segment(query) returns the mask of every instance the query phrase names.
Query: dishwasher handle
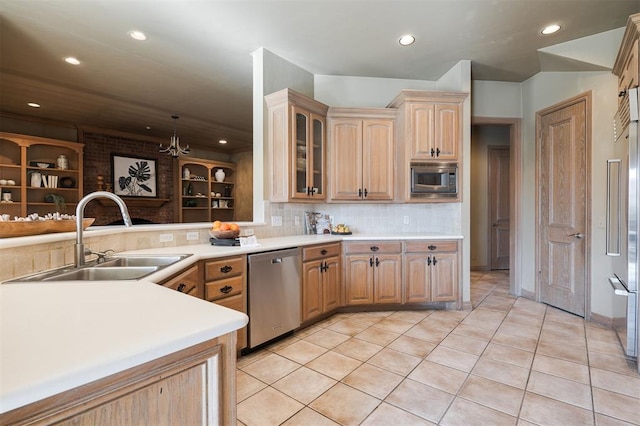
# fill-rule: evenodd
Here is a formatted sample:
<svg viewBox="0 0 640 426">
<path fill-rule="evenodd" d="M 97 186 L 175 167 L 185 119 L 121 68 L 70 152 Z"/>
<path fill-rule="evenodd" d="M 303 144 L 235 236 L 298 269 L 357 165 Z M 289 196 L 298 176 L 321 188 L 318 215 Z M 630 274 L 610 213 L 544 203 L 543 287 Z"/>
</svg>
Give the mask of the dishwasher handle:
<svg viewBox="0 0 640 426">
<path fill-rule="evenodd" d="M 282 258 L 273 258 L 272 260 L 271 258 L 271 263 L 273 264 L 277 264 L 282 263 Z"/>
</svg>

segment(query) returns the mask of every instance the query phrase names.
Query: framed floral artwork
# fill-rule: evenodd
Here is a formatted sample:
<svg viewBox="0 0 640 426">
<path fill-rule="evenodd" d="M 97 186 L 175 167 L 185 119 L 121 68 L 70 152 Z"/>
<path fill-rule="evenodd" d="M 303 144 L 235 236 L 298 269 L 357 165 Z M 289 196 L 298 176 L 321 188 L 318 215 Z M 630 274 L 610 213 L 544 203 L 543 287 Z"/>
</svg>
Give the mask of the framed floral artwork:
<svg viewBox="0 0 640 426">
<path fill-rule="evenodd" d="M 156 160 L 151 159 L 112 154 L 111 159 L 112 166 L 113 188 L 115 194 L 120 196 L 131 197 L 157 197 L 157 181 Z"/>
</svg>

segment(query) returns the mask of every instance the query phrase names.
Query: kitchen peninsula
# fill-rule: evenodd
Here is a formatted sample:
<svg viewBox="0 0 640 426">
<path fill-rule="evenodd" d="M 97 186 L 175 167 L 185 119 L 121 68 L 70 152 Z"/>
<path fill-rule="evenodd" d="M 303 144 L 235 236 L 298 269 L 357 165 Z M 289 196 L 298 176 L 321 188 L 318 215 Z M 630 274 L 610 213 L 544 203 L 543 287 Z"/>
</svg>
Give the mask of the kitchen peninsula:
<svg viewBox="0 0 640 426">
<path fill-rule="evenodd" d="M 0 390 L 0 420 L 4 423 L 25 415 L 24 409 L 47 409 L 60 404 L 55 399 L 64 397 L 63 408 L 73 407 L 80 401 L 75 413 L 87 408 L 80 398 L 89 391 L 104 399 L 109 390 L 150 368 L 160 369 L 152 377 L 144 376 L 139 392 L 146 397 L 157 397 L 163 388 L 167 394 L 181 384 L 168 382 L 170 377 L 183 378 L 191 385 L 187 392 L 202 396 L 207 388 L 211 399 L 220 403 L 204 411 L 208 419 L 235 419 L 235 394 L 233 374 L 235 370 L 235 331 L 246 326 L 247 317 L 243 314 L 156 284 L 168 279 L 202 261 L 257 252 L 330 243 L 380 241 L 424 242 L 439 240 L 460 241 L 461 236 L 436 234 L 403 234 L 399 235 L 354 235 L 350 236 L 306 235 L 260 239 L 258 247 L 222 247 L 200 244 L 153 248 L 136 247 L 136 252 L 151 254 L 192 254 L 188 258 L 148 276 L 141 281 L 97 282 L 57 282 L 5 284 L 0 285 L 2 350 L 0 367 L 4 373 Z M 177 375 L 167 375 L 175 365 L 188 366 Z M 63 235 L 25 238 L 52 240 Z M 213 381 L 222 382 L 218 396 Z M 105 230 L 87 231 L 87 237 Z M 137 400 L 123 403 L 139 404 Z"/>
</svg>

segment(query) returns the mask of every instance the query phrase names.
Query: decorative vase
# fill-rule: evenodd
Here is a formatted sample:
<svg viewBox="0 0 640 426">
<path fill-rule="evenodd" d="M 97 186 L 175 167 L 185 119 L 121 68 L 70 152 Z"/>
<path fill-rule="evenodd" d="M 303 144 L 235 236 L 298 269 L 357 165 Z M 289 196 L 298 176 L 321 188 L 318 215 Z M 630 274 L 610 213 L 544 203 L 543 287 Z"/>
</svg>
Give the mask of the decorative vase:
<svg viewBox="0 0 640 426">
<path fill-rule="evenodd" d="M 183 178 L 186 179 L 190 179 L 190 172 L 189 168 L 185 167 L 183 171 Z"/>
<path fill-rule="evenodd" d="M 214 175 L 217 182 L 223 182 L 225 177 L 225 173 L 223 169 L 218 169 L 215 173 Z"/>
</svg>

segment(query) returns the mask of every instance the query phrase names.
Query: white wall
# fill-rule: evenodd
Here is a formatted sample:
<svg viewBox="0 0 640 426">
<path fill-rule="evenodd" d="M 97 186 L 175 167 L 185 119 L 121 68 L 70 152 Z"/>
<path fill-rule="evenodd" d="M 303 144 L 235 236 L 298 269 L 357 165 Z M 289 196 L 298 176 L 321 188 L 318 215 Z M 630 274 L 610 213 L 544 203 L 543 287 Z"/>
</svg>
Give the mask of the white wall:
<svg viewBox="0 0 640 426">
<path fill-rule="evenodd" d="M 472 104 L 471 108 L 473 117 L 485 117 L 518 118 L 522 118 L 522 84 L 509 82 L 485 81 L 472 81 Z"/>
</svg>

